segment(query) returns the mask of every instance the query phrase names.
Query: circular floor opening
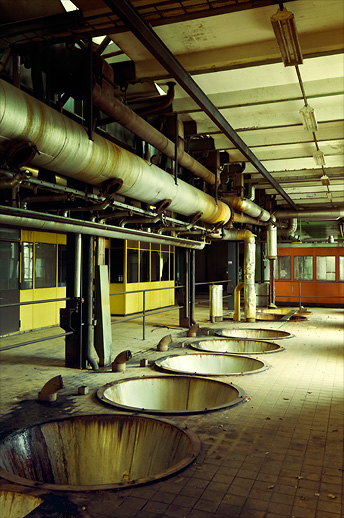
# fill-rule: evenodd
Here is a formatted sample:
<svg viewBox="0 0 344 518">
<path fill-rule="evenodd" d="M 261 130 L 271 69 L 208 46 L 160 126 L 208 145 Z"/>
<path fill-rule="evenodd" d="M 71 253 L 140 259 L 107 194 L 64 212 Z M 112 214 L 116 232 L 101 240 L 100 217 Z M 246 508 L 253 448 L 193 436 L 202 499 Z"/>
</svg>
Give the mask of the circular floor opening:
<svg viewBox="0 0 344 518">
<path fill-rule="evenodd" d="M 28 515 L 34 510 L 43 502 L 42 498 L 36 496 L 18 492 L 14 491 L 10 491 L 0 490 L 0 516 L 4 518 L 24 518 Z"/>
<path fill-rule="evenodd" d="M 172 475 L 185 468 L 195 460 L 200 451 L 200 441 L 193 432 L 152 417 L 122 414 L 102 415 L 77 416 L 32 426 L 9 435 L 0 444 L 0 476 L 8 480 L 25 485 L 42 487 L 53 490 L 74 491 L 109 489 L 119 489 L 149 483 Z"/>
<path fill-rule="evenodd" d="M 245 398 L 244 391 L 239 387 L 216 380 L 186 376 L 151 376 L 140 378 L 126 379 L 110 383 L 99 389 L 97 395 L 101 401 L 119 408 L 128 410 L 158 414 L 189 414 L 202 413 L 227 408 L 243 402 Z"/>
<path fill-rule="evenodd" d="M 259 308 L 261 309 L 257 309 L 257 312 L 271 313 L 283 315 L 283 316 L 287 314 L 291 311 L 295 309 L 296 308 Z M 296 311 L 295 315 L 308 315 L 312 314 L 312 312 L 308 310 L 302 309 L 300 309 Z"/>
<path fill-rule="evenodd" d="M 193 342 L 189 342 L 189 344 L 192 348 L 207 352 L 220 353 L 243 354 L 259 354 L 276 352 L 284 350 L 283 347 L 273 342 L 254 340 L 246 340 L 234 339 L 230 340 L 224 339 L 213 339 L 211 340 L 201 340 Z"/>
<path fill-rule="evenodd" d="M 269 340 L 289 338 L 293 336 L 291 333 L 284 331 L 268 329 L 242 328 L 238 329 L 222 329 L 215 332 L 216 335 L 231 338 L 253 339 L 260 340 Z"/>
<path fill-rule="evenodd" d="M 256 315 L 256 320 L 263 321 L 279 321 L 283 318 L 284 314 L 268 312 L 263 311 L 261 312 L 257 312 Z M 289 321 L 294 321 L 292 322 L 300 321 L 304 321 L 308 320 L 306 316 L 294 314 L 289 319 Z"/>
<path fill-rule="evenodd" d="M 156 366 L 164 370 L 186 374 L 210 376 L 237 375 L 251 374 L 263 371 L 269 367 L 266 363 L 260 360 L 244 356 L 224 354 L 212 354 L 207 353 L 203 354 L 171 355 L 154 362 Z"/>
</svg>

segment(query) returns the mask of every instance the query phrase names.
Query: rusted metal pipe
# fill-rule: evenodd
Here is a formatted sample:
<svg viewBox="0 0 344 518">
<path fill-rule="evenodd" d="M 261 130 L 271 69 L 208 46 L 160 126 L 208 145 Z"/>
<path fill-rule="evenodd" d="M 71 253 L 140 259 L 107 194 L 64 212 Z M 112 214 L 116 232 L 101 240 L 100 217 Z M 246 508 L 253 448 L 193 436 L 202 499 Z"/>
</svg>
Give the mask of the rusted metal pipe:
<svg viewBox="0 0 344 518">
<path fill-rule="evenodd" d="M 259 226 L 264 225 L 267 223 L 263 221 L 258 219 L 259 218 L 254 218 L 250 216 L 243 213 L 238 213 L 233 211 L 232 216 L 232 221 L 235 223 L 250 224 Z"/>
<path fill-rule="evenodd" d="M 38 400 L 41 401 L 52 402 L 56 401 L 57 397 L 57 391 L 63 388 L 63 382 L 62 377 L 63 376 L 59 375 L 52 378 L 45 384 L 41 390 L 38 395 Z"/>
<path fill-rule="evenodd" d="M 157 350 L 160 351 L 166 351 L 168 350 L 168 346 L 172 341 L 172 336 L 170 335 L 166 335 L 160 340 L 157 346 Z"/>
<path fill-rule="evenodd" d="M 103 89 L 97 82 L 93 90 L 92 99 L 93 103 L 102 111 L 141 138 L 170 158 L 175 159 L 175 144 L 164 135 L 148 123 L 126 105 L 109 93 L 108 89 Z M 185 168 L 211 185 L 215 185 L 215 175 L 192 157 L 184 151 L 178 154 L 178 163 Z"/>
<path fill-rule="evenodd" d="M 176 185 L 172 176 L 166 172 L 127 151 L 95 133 L 91 142 L 83 127 L 62 114 L 2 80 L 0 80 L 0 138 L 7 139 L 17 138 L 28 139 L 35 143 L 40 152 L 32 161 L 34 165 L 48 169 L 94 185 L 102 185 L 120 173 L 123 184 L 119 191 L 120 194 L 149 204 L 155 204 L 167 199 L 171 199 L 169 210 L 188 216 L 202 211 L 201 219 L 209 223 L 225 223 L 230 220 L 231 211 L 228 205 L 220 201 L 216 203 L 213 197 L 181 180 Z"/>
<path fill-rule="evenodd" d="M 222 197 L 222 201 L 228 204 L 233 210 L 237 210 L 264 222 L 268 222 L 271 217 L 270 213 L 264 209 L 263 209 L 253 202 L 253 201 L 233 195 L 226 195 Z"/>
<path fill-rule="evenodd" d="M 112 371 L 115 372 L 124 372 L 126 368 L 126 363 L 132 358 L 132 354 L 130 350 L 125 350 L 118 354 L 114 361 L 112 363 Z"/>
<path fill-rule="evenodd" d="M 5 179 L 1 179 L 0 182 L 0 189 L 11 189 L 16 187 L 21 183 L 27 179 L 27 175 L 25 172 L 19 171 L 19 172 L 15 174 L 12 178 Z"/>
<path fill-rule="evenodd" d="M 0 224 L 19 227 L 20 228 L 32 228 L 60 233 L 86 234 L 95 236 L 111 238 L 173 245 L 185 248 L 193 248 L 201 250 L 205 247 L 205 243 L 200 241 L 191 240 L 169 236 L 163 236 L 140 230 L 117 227 L 93 222 L 79 220 L 48 214 L 43 214 L 31 211 L 9 207 L 0 207 Z"/>
</svg>

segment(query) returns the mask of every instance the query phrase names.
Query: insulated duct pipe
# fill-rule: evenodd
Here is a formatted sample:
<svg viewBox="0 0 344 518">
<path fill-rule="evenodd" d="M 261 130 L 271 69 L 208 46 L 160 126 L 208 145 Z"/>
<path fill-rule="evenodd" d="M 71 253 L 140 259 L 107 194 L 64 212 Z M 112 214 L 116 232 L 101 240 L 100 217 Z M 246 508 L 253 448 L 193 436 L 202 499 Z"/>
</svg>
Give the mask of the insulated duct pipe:
<svg viewBox="0 0 344 518">
<path fill-rule="evenodd" d="M 239 223 L 257 225 L 266 225 L 266 222 L 263 221 L 252 217 L 242 213 L 238 213 L 234 212 L 232 214 L 232 221 L 235 223 Z"/>
<path fill-rule="evenodd" d="M 263 209 L 256 204 L 252 201 L 246 198 L 245 199 L 235 196 L 228 195 L 222 197 L 222 201 L 228 204 L 233 210 L 237 210 L 259 220 L 263 222 L 268 222 L 271 216 L 269 212 Z"/>
<path fill-rule="evenodd" d="M 11 226 L 16 226 L 22 228 L 33 228 L 46 231 L 61 233 L 85 234 L 95 236 L 119 239 L 166 244 L 187 248 L 202 250 L 206 246 L 204 242 L 190 240 L 168 236 L 157 235 L 149 232 L 106 225 L 88 221 L 79 220 L 75 220 L 54 215 L 38 213 L 33 211 L 9 207 L 0 206 L 0 224 Z"/>
<path fill-rule="evenodd" d="M 297 218 L 291 218 L 288 222 L 288 223 L 287 227 L 279 227 L 279 228 L 278 232 L 280 236 L 287 236 L 293 238 L 295 235 L 297 228 L 298 221 Z"/>
<path fill-rule="evenodd" d="M 279 210 L 273 213 L 276 219 L 288 219 L 299 218 L 305 220 L 317 220 L 321 221 L 326 220 L 336 220 L 344 217 L 344 209 L 323 209 L 319 210 L 315 209 L 311 209 L 313 210 L 291 211 Z"/>
<path fill-rule="evenodd" d="M 256 247 L 254 234 L 247 230 L 233 230 L 221 229 L 222 235 L 221 239 L 235 241 L 244 241 L 244 311 L 246 322 L 254 322 L 256 318 L 256 304 L 255 281 L 255 251 Z M 208 236 L 211 238 L 218 238 L 215 234 Z"/>
<path fill-rule="evenodd" d="M 276 220 L 274 216 L 272 216 L 271 221 L 268 225 L 267 230 L 267 257 L 269 261 L 270 269 L 270 282 L 269 303 L 269 307 L 272 308 L 276 307 L 275 302 L 275 265 L 277 257 L 277 231 Z"/>
<path fill-rule="evenodd" d="M 111 90 L 101 87 L 97 82 L 93 88 L 92 97 L 92 101 L 97 108 L 131 131 L 142 139 L 173 160 L 175 159 L 175 144 L 164 135 L 152 126 L 114 96 Z M 178 151 L 178 163 L 185 168 L 211 185 L 215 185 L 216 180 L 215 175 L 183 150 Z"/>
<path fill-rule="evenodd" d="M 86 129 L 62 114 L 4 81 L 0 79 L 0 140 L 18 138 L 27 139 L 35 143 L 39 152 L 33 159 L 33 164 L 93 185 L 101 186 L 106 182 L 120 179 L 124 182 L 118 192 L 122 195 L 150 204 L 156 204 L 166 199 L 171 199 L 169 210 L 188 216 L 202 211 L 201 220 L 212 224 L 229 222 L 231 212 L 229 206 L 220 201 L 216 202 L 213 197 L 180 180 L 176 183 L 171 175 L 95 133 L 92 141 L 88 139 Z"/>
</svg>

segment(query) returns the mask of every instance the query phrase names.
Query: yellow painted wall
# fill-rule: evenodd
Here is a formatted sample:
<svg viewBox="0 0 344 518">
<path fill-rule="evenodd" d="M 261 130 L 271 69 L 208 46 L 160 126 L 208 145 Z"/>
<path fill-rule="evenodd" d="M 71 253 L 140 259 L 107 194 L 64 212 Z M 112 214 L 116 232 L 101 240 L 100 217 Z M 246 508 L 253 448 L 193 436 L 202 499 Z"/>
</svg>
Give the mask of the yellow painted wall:
<svg viewBox="0 0 344 518">
<path fill-rule="evenodd" d="M 64 300 L 60 302 L 53 302 L 20 306 L 20 331 L 24 331 L 51 326 L 59 324 L 59 316 L 60 308 L 65 307 L 66 303 Z M 60 287 L 56 286 L 54 287 L 34 289 L 20 290 L 20 302 L 24 302 L 64 298 L 66 297 L 66 287 Z M 21 242 L 57 244 L 66 244 L 66 236 L 61 234 L 56 234 L 45 232 L 40 232 L 32 230 L 22 230 L 21 235 Z M 57 281 L 58 270 L 56 267 L 56 285 Z M 57 263 L 57 252 L 56 254 L 56 265 Z"/>
</svg>

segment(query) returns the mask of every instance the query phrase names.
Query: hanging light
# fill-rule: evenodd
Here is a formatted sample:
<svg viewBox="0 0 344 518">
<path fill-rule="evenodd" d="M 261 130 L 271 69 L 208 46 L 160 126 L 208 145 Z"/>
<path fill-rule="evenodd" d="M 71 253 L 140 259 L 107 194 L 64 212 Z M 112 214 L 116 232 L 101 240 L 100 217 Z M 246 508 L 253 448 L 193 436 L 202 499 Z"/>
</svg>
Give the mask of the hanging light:
<svg viewBox="0 0 344 518">
<path fill-rule="evenodd" d="M 325 164 L 325 160 L 324 153 L 320 150 L 319 149 L 313 153 L 313 157 L 315 161 L 315 163 L 319 166 L 324 166 Z"/>
<path fill-rule="evenodd" d="M 314 132 L 318 130 L 318 126 L 315 114 L 314 108 L 308 105 L 305 105 L 302 109 L 298 110 L 301 116 L 302 123 L 305 130 Z"/>
<path fill-rule="evenodd" d="M 283 10 L 278 10 L 276 14 L 271 17 L 271 22 L 282 56 L 284 66 L 295 66 L 303 63 L 303 59 L 295 22 L 294 14 L 283 8 Z"/>
<path fill-rule="evenodd" d="M 330 178 L 327 176 L 329 175 L 323 174 L 320 179 L 322 184 L 322 185 L 329 186 L 330 184 Z"/>
</svg>

